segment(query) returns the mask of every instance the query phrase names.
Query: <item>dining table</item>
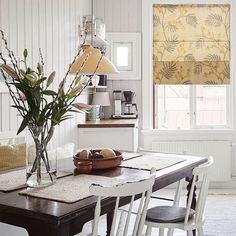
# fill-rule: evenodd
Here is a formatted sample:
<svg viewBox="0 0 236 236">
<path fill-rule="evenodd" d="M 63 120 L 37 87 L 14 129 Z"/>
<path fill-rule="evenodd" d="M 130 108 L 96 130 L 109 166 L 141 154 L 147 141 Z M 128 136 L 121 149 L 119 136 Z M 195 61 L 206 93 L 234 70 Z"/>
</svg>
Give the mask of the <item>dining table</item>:
<svg viewBox="0 0 236 236">
<path fill-rule="evenodd" d="M 73 203 L 68 203 L 30 196 L 20 195 L 19 189 L 6 192 L 0 192 L 0 222 L 25 228 L 30 236 L 71 236 L 76 234 L 82 232 L 84 224 L 94 219 L 94 212 L 97 200 L 96 196 L 90 196 Z M 157 191 L 184 178 L 188 183 L 187 187 L 188 195 L 191 187 L 192 175 L 192 170 L 196 167 L 208 161 L 207 158 L 203 157 L 182 155 L 185 159 L 185 160 L 164 168 L 157 170 L 155 180 L 153 187 L 153 192 Z M 151 172 L 147 170 L 120 166 L 112 169 L 96 170 L 90 174 L 93 175 L 111 177 L 118 177 L 124 181 L 128 182 L 137 181 L 148 177 Z M 107 214 L 107 235 L 109 235 L 112 221 L 113 211 L 115 204 L 115 199 L 111 197 L 102 199 L 101 213 L 102 215 Z M 120 206 L 126 205 L 131 201 L 130 197 L 123 197 L 120 202 Z M 63 162 L 71 164 L 73 159 L 68 158 L 63 160 Z M 196 203 L 196 193 L 194 193 L 194 200 L 192 206 L 194 210 Z M 174 159 L 176 155 L 172 154 L 166 154 L 164 155 Z M 77 175 L 77 169 L 74 169 L 74 175 Z M 155 155 L 151 151 L 148 155 Z M 136 198 L 137 200 L 140 196 L 138 194 Z"/>
</svg>

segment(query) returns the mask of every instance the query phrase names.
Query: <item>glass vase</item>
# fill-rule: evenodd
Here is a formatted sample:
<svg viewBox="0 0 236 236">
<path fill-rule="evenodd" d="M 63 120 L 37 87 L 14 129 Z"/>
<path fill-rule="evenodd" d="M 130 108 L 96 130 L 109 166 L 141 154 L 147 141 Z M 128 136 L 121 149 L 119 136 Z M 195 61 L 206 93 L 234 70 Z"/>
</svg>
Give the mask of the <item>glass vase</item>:
<svg viewBox="0 0 236 236">
<path fill-rule="evenodd" d="M 57 160 L 56 151 L 52 147 L 51 140 L 53 136 L 54 131 L 54 127 L 51 127 L 46 133 L 42 127 L 30 126 L 26 133 L 26 182 L 27 186 L 32 187 L 45 187 L 53 184 L 56 182 L 57 164 Z"/>
</svg>

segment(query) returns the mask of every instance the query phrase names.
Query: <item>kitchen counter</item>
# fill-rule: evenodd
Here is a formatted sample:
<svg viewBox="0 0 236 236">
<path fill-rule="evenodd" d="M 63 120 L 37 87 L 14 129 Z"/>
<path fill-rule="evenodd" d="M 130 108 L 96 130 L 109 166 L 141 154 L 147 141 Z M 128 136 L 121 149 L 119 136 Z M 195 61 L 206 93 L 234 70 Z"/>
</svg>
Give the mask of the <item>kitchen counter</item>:
<svg viewBox="0 0 236 236">
<path fill-rule="evenodd" d="M 130 127 L 134 127 L 132 128 L 138 127 L 138 119 L 103 119 L 105 120 L 92 121 L 88 121 L 82 122 L 77 125 L 78 128 L 115 128 Z"/>
<path fill-rule="evenodd" d="M 137 151 L 138 147 L 138 119 L 104 119 L 106 120 L 92 121 L 80 122 L 77 126 L 78 128 L 79 148 L 111 148 L 117 150 L 124 150 L 133 152 Z"/>
</svg>

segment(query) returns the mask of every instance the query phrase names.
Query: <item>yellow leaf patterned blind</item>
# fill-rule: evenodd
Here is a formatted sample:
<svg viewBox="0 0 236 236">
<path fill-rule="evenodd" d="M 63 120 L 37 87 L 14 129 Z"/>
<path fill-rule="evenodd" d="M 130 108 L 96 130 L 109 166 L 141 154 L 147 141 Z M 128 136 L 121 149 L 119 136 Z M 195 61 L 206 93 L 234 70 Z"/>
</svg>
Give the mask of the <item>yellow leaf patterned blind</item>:
<svg viewBox="0 0 236 236">
<path fill-rule="evenodd" d="M 155 4 L 153 7 L 153 75 L 155 84 L 229 84 L 230 80 L 230 5 L 226 4 L 210 4 L 212 5 L 194 4 L 175 5 L 167 4 Z"/>
</svg>

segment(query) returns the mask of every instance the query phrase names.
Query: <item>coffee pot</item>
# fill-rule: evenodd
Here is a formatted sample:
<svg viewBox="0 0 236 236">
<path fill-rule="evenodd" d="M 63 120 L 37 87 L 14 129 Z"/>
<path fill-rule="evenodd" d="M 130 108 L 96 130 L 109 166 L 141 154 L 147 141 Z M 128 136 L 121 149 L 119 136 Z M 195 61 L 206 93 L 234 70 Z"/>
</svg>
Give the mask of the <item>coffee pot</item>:
<svg viewBox="0 0 236 236">
<path fill-rule="evenodd" d="M 133 99 L 136 94 L 134 93 L 136 92 L 128 91 L 123 91 L 124 97 L 125 98 L 124 105 L 124 114 L 127 115 L 136 115 L 137 113 L 137 107 L 136 103 L 133 103 Z"/>
<path fill-rule="evenodd" d="M 127 115 L 132 115 L 137 113 L 137 105 L 134 103 L 126 103 L 124 109 L 124 114 Z"/>
</svg>

